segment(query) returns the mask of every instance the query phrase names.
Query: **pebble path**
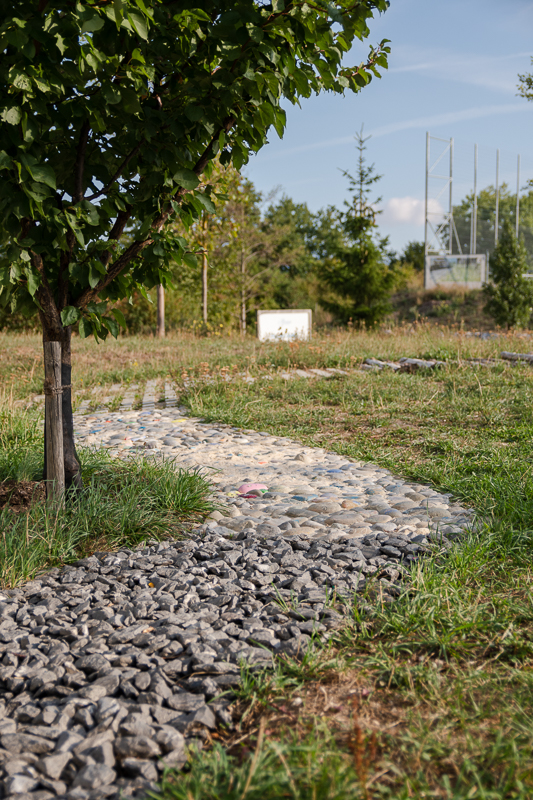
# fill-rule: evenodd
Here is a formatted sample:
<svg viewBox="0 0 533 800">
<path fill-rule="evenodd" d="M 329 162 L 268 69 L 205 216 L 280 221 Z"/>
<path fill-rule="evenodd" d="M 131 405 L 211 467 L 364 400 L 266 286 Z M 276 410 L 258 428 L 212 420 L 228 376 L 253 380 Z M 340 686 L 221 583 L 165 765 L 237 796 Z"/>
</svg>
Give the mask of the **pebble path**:
<svg viewBox="0 0 533 800">
<path fill-rule="evenodd" d="M 143 797 L 155 789 L 163 767 L 183 767 L 188 746 L 200 747 L 216 726 L 233 724 L 228 707 L 244 661 L 254 670 L 271 664 L 274 653 L 299 658 L 315 636 L 327 640 L 342 622 L 343 601 L 371 583 L 387 603 L 397 596 L 405 571 L 427 550 L 446 549 L 473 523 L 472 513 L 428 487 L 403 481 L 375 465 L 353 462 L 320 448 L 309 448 L 285 438 L 194 419 L 170 397 L 165 407 L 157 407 L 153 385 L 147 385 L 142 409 L 75 416 L 77 443 L 107 448 L 119 458 L 141 452 L 175 459 L 179 467 L 202 468 L 216 486 L 215 497 L 223 506 L 183 541 L 171 541 L 113 553 L 96 553 L 74 565 L 52 571 L 17 589 L 0 592 L 0 797 L 10 800 L 94 800 L 101 798 Z M 246 482 L 264 487 L 258 488 L 238 491 Z"/>
</svg>

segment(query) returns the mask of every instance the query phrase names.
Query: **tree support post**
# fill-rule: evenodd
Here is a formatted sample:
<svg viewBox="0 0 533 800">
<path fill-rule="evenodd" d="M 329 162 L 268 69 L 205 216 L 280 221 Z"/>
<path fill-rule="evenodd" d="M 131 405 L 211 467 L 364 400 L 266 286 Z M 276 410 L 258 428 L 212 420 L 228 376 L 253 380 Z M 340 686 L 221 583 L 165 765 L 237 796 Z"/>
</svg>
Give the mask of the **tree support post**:
<svg viewBox="0 0 533 800">
<path fill-rule="evenodd" d="M 157 325 L 156 334 L 157 338 L 165 338 L 165 301 L 164 288 L 161 284 L 157 286 Z"/>
<path fill-rule="evenodd" d="M 207 241 L 208 219 L 207 213 L 203 211 L 202 226 L 203 239 L 202 258 L 202 300 L 203 322 L 207 327 L 208 317 L 208 272 L 207 249 Z"/>
<path fill-rule="evenodd" d="M 203 321 L 205 325 L 207 325 L 208 319 L 208 271 L 207 253 L 204 247 L 202 254 L 202 301 Z"/>
<path fill-rule="evenodd" d="M 46 475 L 45 473 L 47 499 L 57 501 L 60 506 L 64 505 L 65 481 L 65 474 L 63 440 L 62 395 L 63 390 L 62 377 L 61 343 L 53 341 L 43 342 L 45 379 L 44 385 L 45 403 L 45 419 Z"/>
</svg>

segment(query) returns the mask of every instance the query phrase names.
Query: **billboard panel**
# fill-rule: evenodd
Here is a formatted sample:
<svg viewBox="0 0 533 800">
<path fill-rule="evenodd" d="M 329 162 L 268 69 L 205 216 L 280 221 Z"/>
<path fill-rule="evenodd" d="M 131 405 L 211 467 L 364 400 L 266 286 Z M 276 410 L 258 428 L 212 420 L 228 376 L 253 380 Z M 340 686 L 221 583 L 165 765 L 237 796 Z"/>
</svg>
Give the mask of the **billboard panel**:
<svg viewBox="0 0 533 800">
<path fill-rule="evenodd" d="M 297 339 L 309 339 L 311 335 L 312 313 L 310 309 L 301 309 L 295 310 L 290 309 L 286 310 L 261 310 L 257 312 L 257 333 L 259 340 L 263 341 L 268 340 L 274 340 L 289 341 Z"/>
<path fill-rule="evenodd" d="M 425 284 L 426 290 L 437 286 L 450 287 L 454 286 L 469 289 L 481 288 L 486 281 L 486 255 L 426 255 Z"/>
</svg>

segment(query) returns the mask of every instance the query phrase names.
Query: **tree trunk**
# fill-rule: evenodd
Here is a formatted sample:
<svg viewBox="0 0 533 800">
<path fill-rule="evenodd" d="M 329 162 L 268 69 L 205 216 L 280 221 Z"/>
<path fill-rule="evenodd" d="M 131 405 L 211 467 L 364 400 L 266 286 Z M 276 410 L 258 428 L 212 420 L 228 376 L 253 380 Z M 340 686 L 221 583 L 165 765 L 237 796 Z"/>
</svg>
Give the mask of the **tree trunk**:
<svg viewBox="0 0 533 800">
<path fill-rule="evenodd" d="M 83 487 L 81 470 L 77 453 L 75 449 L 72 403 L 72 390 L 71 386 L 72 372 L 71 346 L 72 330 L 69 325 L 64 331 L 61 343 L 61 371 L 63 391 L 62 398 L 63 443 L 65 478 L 65 486 L 69 488 L 74 487 L 79 490 Z"/>
<path fill-rule="evenodd" d="M 156 334 L 157 338 L 165 338 L 165 302 L 164 289 L 162 285 L 157 285 L 157 323 Z"/>
<path fill-rule="evenodd" d="M 45 370 L 46 368 L 46 344 L 57 344 L 61 347 L 60 362 L 60 379 L 57 396 L 60 398 L 63 459 L 63 483 L 65 488 L 69 489 L 73 487 L 79 490 L 83 485 L 79 461 L 75 446 L 74 439 L 71 380 L 71 338 L 72 334 L 71 327 L 63 328 L 61 339 L 58 343 L 51 341 L 46 332 L 43 333 L 43 341 L 45 349 Z M 45 433 L 44 478 L 47 479 L 49 457 L 48 436 L 49 421 L 45 413 Z"/>
<path fill-rule="evenodd" d="M 44 385 L 45 401 L 45 442 L 46 464 L 45 475 L 47 500 L 56 502 L 62 506 L 64 499 L 65 484 L 64 467 L 62 415 L 61 386 L 61 344 L 57 342 L 43 342 L 45 379 Z"/>
</svg>

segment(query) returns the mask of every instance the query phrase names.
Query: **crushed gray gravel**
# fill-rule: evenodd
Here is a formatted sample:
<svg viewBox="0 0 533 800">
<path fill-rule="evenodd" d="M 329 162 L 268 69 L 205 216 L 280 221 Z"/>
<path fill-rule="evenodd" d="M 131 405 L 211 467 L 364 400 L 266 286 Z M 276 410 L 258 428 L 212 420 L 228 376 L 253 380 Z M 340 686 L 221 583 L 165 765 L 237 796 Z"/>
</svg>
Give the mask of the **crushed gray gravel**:
<svg viewBox="0 0 533 800">
<path fill-rule="evenodd" d="M 341 624 L 352 597 L 370 585 L 388 603 L 398 595 L 412 565 L 429 551 L 446 551 L 472 523 L 472 513 L 425 486 L 406 483 L 373 465 L 350 462 L 339 456 L 262 433 L 235 430 L 185 417 L 182 409 L 154 410 L 149 416 L 141 412 L 77 418 L 78 435 L 125 458 L 141 449 L 172 456 L 180 466 L 203 466 L 217 485 L 216 497 L 225 506 L 183 540 L 149 544 L 137 550 L 95 554 L 61 570 L 54 570 L 19 588 L 0 592 L 0 798 L 12 800 L 37 800 L 142 797 L 155 788 L 164 766 L 183 767 L 189 747 L 200 747 L 217 725 L 233 726 L 229 706 L 244 662 L 252 671 L 271 665 L 274 656 L 301 657 L 315 637 L 326 642 Z M 239 494 L 240 483 L 252 479 L 264 487 Z"/>
</svg>

